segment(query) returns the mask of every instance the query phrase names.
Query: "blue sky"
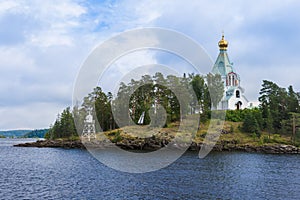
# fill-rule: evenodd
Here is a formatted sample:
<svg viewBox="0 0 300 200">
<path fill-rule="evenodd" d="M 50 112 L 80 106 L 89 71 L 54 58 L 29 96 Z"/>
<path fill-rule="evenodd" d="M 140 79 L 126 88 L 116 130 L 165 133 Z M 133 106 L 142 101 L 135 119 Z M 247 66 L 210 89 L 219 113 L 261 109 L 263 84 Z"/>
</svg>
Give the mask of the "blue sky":
<svg viewBox="0 0 300 200">
<path fill-rule="evenodd" d="M 42 128 L 47 127 L 55 120 L 57 114 L 64 108 L 71 105 L 73 85 L 81 65 L 90 52 L 103 41 L 123 31 L 139 27 L 159 27 L 173 29 L 183 33 L 195 40 L 203 46 L 214 61 L 219 53 L 217 43 L 220 39 L 222 30 L 224 30 L 226 38 L 229 42 L 228 52 L 236 70 L 240 74 L 243 86 L 246 90 L 246 96 L 253 101 L 257 100 L 259 90 L 263 79 L 271 80 L 283 87 L 293 85 L 296 91 L 300 91 L 299 79 L 300 69 L 300 22 L 300 1 L 279 1 L 275 0 L 255 1 L 196 1 L 168 0 L 164 1 L 156 0 L 126 1 L 91 1 L 53 0 L 49 1 L 26 0 L 6 0 L 0 2 L 0 129 Z M 139 61 L 147 63 L 156 62 L 155 58 L 146 53 L 138 56 Z M 125 63 L 134 62 L 128 59 Z"/>
</svg>

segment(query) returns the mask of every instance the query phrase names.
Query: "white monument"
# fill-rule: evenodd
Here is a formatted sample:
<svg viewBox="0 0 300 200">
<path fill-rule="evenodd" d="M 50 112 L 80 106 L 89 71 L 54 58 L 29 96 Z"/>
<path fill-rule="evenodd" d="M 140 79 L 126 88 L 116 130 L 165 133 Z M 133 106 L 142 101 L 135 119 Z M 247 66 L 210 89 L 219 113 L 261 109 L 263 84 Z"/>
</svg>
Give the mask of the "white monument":
<svg viewBox="0 0 300 200">
<path fill-rule="evenodd" d="M 91 109 L 88 109 L 88 114 L 85 119 L 84 122 L 83 132 L 82 135 L 83 138 L 88 138 L 89 142 L 91 139 L 92 138 L 96 139 L 95 120 L 93 120 L 93 115 L 91 113 Z"/>
</svg>

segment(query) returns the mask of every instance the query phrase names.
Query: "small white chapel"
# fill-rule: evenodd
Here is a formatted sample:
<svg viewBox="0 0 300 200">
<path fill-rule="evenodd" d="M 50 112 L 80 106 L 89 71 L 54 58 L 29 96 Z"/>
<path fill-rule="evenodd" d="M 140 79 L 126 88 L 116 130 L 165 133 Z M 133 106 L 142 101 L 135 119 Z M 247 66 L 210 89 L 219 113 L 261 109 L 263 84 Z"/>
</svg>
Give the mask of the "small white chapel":
<svg viewBox="0 0 300 200">
<path fill-rule="evenodd" d="M 220 52 L 214 65 L 212 71 L 213 74 L 220 74 L 223 82 L 224 82 L 224 93 L 223 98 L 217 107 L 217 110 L 238 110 L 246 108 L 251 107 L 251 106 L 248 100 L 245 96 L 244 94 L 245 90 L 241 86 L 241 81 L 240 77 L 233 67 L 233 63 L 230 62 L 229 58 L 227 53 L 228 43 L 224 38 L 224 33 L 221 40 L 218 42 Z"/>
</svg>

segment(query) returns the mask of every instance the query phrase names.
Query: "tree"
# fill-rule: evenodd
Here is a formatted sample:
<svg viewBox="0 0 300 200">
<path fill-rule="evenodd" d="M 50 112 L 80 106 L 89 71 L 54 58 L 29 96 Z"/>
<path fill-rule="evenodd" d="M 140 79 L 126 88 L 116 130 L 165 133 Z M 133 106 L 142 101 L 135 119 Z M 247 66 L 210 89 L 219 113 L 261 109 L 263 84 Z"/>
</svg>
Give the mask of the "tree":
<svg viewBox="0 0 300 200">
<path fill-rule="evenodd" d="M 280 87 L 274 83 L 270 81 L 264 80 L 259 94 L 260 94 L 259 100 L 260 102 L 260 107 L 262 110 L 262 116 L 264 120 L 264 128 L 267 128 L 267 123 L 268 121 L 272 121 L 272 126 L 276 132 L 280 130 L 282 126 L 281 124 L 282 120 L 288 119 L 288 97 L 287 93 L 285 89 Z M 268 118 L 272 117 L 272 120 L 268 119 Z"/>
<path fill-rule="evenodd" d="M 217 106 L 222 99 L 224 94 L 224 84 L 222 80 L 221 75 L 217 74 L 214 75 L 210 73 L 206 75 L 207 83 L 207 84 L 211 99 L 211 102 L 214 109 L 217 109 Z"/>
<path fill-rule="evenodd" d="M 197 104 L 199 105 L 200 109 L 201 116 L 200 120 L 203 122 L 204 122 L 210 118 L 210 103 L 211 105 L 210 98 L 208 88 L 203 77 L 197 74 L 198 75 L 192 75 L 194 74 L 190 75 L 191 79 L 191 84 L 197 98 Z"/>
<path fill-rule="evenodd" d="M 300 112 L 299 101 L 299 97 L 296 92 L 295 93 L 292 86 L 289 86 L 288 89 L 288 112 L 293 112 L 295 113 Z"/>
<path fill-rule="evenodd" d="M 260 137 L 260 133 L 259 126 L 257 122 L 257 121 L 254 116 L 251 112 L 247 112 L 245 116 L 244 123 L 243 121 L 242 129 L 244 132 L 251 133 L 255 133 L 257 137 Z"/>
<path fill-rule="evenodd" d="M 268 133 L 269 139 L 271 138 L 270 135 L 271 137 L 271 132 L 272 134 L 274 130 L 273 123 L 273 116 L 271 115 L 269 110 L 267 110 L 267 115 L 265 119 L 265 126 Z"/>
<path fill-rule="evenodd" d="M 294 144 L 298 141 L 296 141 L 297 137 L 298 129 L 300 126 L 300 115 L 299 113 L 291 112 L 289 113 L 290 117 L 288 120 L 284 120 L 283 123 L 283 130 L 285 134 L 289 134 L 291 136 L 291 140 Z"/>
<path fill-rule="evenodd" d="M 60 115 L 59 114 L 54 124 L 51 128 L 51 125 L 46 137 L 50 139 L 64 138 L 68 138 L 76 136 L 78 136 L 75 125 L 73 116 L 71 112 L 69 107 L 63 110 L 63 111 Z"/>
<path fill-rule="evenodd" d="M 291 132 L 295 134 L 295 130 L 292 131 L 293 124 L 293 120 L 294 116 L 300 112 L 299 98 L 299 94 L 294 91 L 292 86 L 289 86 L 287 90 L 278 86 L 278 85 L 270 81 L 264 80 L 260 91 L 260 95 L 259 99 L 260 103 L 260 108 L 262 113 L 263 123 L 263 128 L 267 130 L 269 134 L 269 138 L 271 133 L 275 132 L 285 134 Z"/>
</svg>

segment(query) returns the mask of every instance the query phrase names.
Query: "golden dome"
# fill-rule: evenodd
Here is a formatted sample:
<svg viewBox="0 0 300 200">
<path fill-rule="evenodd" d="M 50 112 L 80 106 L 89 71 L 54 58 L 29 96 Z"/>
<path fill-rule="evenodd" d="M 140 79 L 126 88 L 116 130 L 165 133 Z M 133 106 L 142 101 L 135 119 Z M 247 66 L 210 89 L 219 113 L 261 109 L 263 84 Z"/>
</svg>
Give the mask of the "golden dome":
<svg viewBox="0 0 300 200">
<path fill-rule="evenodd" d="M 222 50 L 227 50 L 228 44 L 228 42 L 224 39 L 224 35 L 222 35 L 222 39 L 220 40 L 218 44 L 221 51 Z"/>
</svg>

